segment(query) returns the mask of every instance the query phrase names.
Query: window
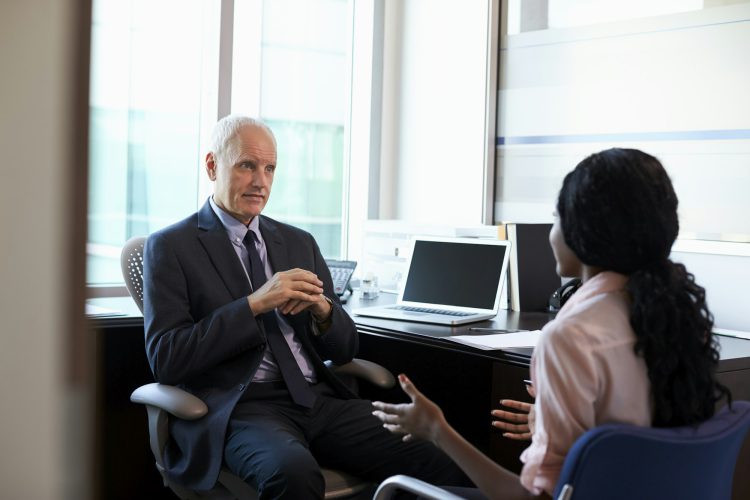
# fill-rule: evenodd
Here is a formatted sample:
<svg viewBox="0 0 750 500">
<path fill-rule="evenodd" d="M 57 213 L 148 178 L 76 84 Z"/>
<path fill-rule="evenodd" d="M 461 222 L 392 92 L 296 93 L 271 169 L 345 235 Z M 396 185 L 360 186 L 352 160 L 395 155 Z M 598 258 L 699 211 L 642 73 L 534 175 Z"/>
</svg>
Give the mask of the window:
<svg viewBox="0 0 750 500">
<path fill-rule="evenodd" d="M 278 144 L 278 169 L 270 201 L 264 214 L 313 232 L 325 257 L 337 258 L 344 254 L 347 163 L 349 100 L 353 3 L 349 0 L 246 0 L 234 2 L 233 53 L 228 65 L 220 58 L 221 0 L 94 0 L 92 30 L 89 229 L 87 282 L 91 285 L 122 283 L 119 262 L 120 247 L 132 236 L 148 234 L 191 214 L 204 203 L 211 186 L 203 171 L 203 159 L 217 114 L 220 97 L 219 75 L 228 71 L 231 76 L 231 111 L 262 117 L 274 131 Z"/>
<path fill-rule="evenodd" d="M 203 76 L 217 60 L 218 3 L 201 0 L 95 0 L 93 6 L 90 117 L 90 186 L 89 195 L 87 281 L 91 284 L 122 283 L 119 261 L 120 248 L 127 239 L 136 235 L 145 235 L 184 217 L 196 209 L 199 172 L 201 125 L 208 118 L 202 105 L 213 90 Z"/>
<path fill-rule="evenodd" d="M 681 237 L 750 243 L 750 199 L 743 193 L 750 180 L 750 74 L 743 47 L 750 46 L 750 4 L 746 1 L 704 1 L 685 0 L 620 2 L 616 0 L 507 0 L 501 39 L 498 108 L 495 219 L 540 222 L 549 220 L 563 176 L 588 154 L 611 147 L 635 147 L 660 157 L 671 176 L 680 200 Z"/>
<path fill-rule="evenodd" d="M 351 5 L 349 0 L 267 0 L 251 2 L 237 2 L 235 12 L 232 111 L 262 117 L 276 134 L 278 153 L 277 171 L 271 196 L 265 214 L 309 231 L 315 236 L 324 256 L 335 259 L 342 255 L 345 139 L 348 119 L 349 71 L 351 56 Z"/>
</svg>

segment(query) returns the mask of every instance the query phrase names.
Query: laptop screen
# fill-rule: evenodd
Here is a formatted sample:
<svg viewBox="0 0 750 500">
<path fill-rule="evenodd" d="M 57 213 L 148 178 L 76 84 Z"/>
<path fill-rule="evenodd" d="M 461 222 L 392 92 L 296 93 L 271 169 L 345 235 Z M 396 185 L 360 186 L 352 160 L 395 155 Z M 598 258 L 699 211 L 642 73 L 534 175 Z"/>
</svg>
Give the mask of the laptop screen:
<svg viewBox="0 0 750 500">
<path fill-rule="evenodd" d="M 465 243 L 454 241 L 434 241 L 417 239 L 415 244 L 401 300 L 405 301 L 493 310 L 498 298 L 508 246 L 506 242 L 493 241 L 489 242 L 474 241 Z"/>
</svg>

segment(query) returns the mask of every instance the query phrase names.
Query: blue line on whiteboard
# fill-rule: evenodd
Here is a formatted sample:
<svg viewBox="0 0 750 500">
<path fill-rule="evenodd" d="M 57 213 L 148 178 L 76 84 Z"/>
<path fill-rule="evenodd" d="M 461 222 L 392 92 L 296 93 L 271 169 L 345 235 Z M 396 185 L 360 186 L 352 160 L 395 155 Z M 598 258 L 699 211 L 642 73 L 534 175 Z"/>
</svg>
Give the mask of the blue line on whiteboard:
<svg viewBox="0 0 750 500">
<path fill-rule="evenodd" d="M 656 141 L 691 141 L 714 140 L 745 140 L 750 139 L 750 129 L 732 129 L 726 130 L 680 131 L 615 133 L 593 134 L 554 135 L 538 136 L 523 136 L 497 137 L 496 146 L 510 145 L 533 144 L 595 143 L 602 142 L 633 142 Z"/>
</svg>

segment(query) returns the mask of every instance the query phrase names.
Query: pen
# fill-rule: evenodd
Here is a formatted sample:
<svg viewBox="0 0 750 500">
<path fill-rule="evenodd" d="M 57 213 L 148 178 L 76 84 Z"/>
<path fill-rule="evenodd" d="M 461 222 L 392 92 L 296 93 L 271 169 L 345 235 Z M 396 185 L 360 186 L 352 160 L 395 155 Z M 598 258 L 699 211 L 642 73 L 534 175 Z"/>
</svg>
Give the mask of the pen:
<svg viewBox="0 0 750 500">
<path fill-rule="evenodd" d="M 487 328 L 477 327 L 469 327 L 468 330 L 471 331 L 489 333 L 511 333 L 527 331 L 527 330 L 504 329 Z"/>
</svg>

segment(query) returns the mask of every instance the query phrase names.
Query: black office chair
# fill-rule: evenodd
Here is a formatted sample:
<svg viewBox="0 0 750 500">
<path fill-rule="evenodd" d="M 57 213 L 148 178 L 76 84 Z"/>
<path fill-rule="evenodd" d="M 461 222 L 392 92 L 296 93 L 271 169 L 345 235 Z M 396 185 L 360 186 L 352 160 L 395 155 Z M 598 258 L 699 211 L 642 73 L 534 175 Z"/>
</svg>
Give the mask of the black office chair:
<svg viewBox="0 0 750 500">
<path fill-rule="evenodd" d="M 162 476 L 164 484 L 182 499 L 187 500 L 211 498 L 218 499 L 252 500 L 257 498 L 257 492 L 246 483 L 223 467 L 220 472 L 217 485 L 212 491 L 199 493 L 169 480 L 165 473 L 163 458 L 165 446 L 169 436 L 168 421 L 170 417 L 188 420 L 198 419 L 207 413 L 207 405 L 197 397 L 177 387 L 156 383 L 152 383 L 137 388 L 131 395 L 132 402 L 146 405 L 149 427 L 150 446 L 156 461 L 156 466 Z M 146 237 L 135 237 L 127 241 L 121 253 L 121 267 L 127 290 L 141 311 L 143 311 L 143 249 Z M 365 360 L 355 359 L 349 363 L 338 367 L 326 362 L 330 369 L 339 375 L 351 376 L 363 379 L 379 387 L 387 389 L 395 386 L 395 380 L 392 374 L 380 365 Z M 361 492 L 371 484 L 343 472 L 324 468 L 322 472 L 325 482 L 325 499 L 347 498 Z"/>
<path fill-rule="evenodd" d="M 662 499 L 666 498 L 730 500 L 736 461 L 750 426 L 750 401 L 735 401 L 730 410 L 727 406 L 708 420 L 698 425 L 668 428 L 642 427 L 624 424 L 607 424 L 589 430 L 576 441 L 566 457 L 553 497 L 557 500 L 591 500 Z M 397 491 L 403 490 L 414 493 L 425 499 L 460 499 L 447 491 L 409 476 L 392 476 L 381 483 L 373 500 L 387 500 Z"/>
</svg>

